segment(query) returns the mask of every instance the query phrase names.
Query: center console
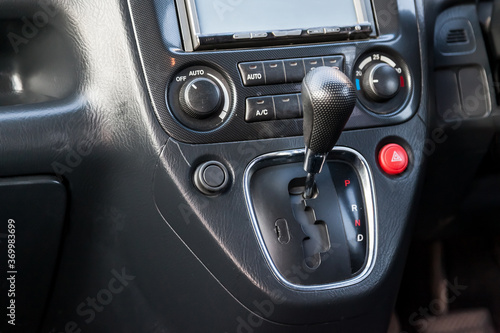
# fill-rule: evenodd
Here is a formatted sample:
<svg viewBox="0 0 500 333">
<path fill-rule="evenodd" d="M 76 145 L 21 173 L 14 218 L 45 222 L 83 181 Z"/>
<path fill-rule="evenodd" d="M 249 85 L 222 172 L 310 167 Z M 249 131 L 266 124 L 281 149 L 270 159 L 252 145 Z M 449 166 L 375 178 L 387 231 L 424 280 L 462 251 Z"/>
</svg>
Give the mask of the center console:
<svg viewBox="0 0 500 333">
<path fill-rule="evenodd" d="M 425 138 L 425 102 L 422 98 L 421 41 L 416 6 L 412 1 L 361 0 L 339 1 L 245 1 L 161 0 L 149 1 L 129 0 L 142 68 L 156 118 L 169 137 L 161 152 L 153 185 L 156 206 L 163 218 L 215 279 L 236 301 L 237 306 L 262 319 L 271 331 L 303 325 L 325 325 L 332 328 L 367 328 L 358 318 L 370 319 L 370 328 L 386 326 L 397 288 L 388 287 L 397 284 L 403 266 L 413 201 L 418 188 Z M 355 99 L 354 107 L 334 150 L 324 154 L 324 168 L 316 177 L 313 198 L 303 198 L 308 185 L 303 163 L 310 156 L 304 148 L 309 96 L 304 96 L 303 81 L 305 77 L 324 67 L 340 71 L 351 82 Z M 262 299 L 273 303 L 273 310 L 266 314 L 257 305 Z M 325 103 L 325 108 L 335 110 L 339 105 Z"/>
</svg>

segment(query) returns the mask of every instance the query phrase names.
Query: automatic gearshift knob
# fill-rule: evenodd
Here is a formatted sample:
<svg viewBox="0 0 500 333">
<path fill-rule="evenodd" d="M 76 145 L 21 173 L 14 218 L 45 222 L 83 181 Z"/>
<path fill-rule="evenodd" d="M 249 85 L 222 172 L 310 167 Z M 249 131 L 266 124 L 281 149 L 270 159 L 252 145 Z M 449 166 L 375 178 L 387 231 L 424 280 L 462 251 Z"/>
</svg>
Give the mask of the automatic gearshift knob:
<svg viewBox="0 0 500 333">
<path fill-rule="evenodd" d="M 354 108 L 356 100 L 356 95 L 354 87 L 352 83 L 347 76 L 340 71 L 336 69 L 328 67 L 319 67 L 307 74 L 302 83 L 302 95 L 304 119 L 304 125 L 303 129 L 306 151 L 306 155 L 304 165 L 304 169 L 308 174 L 306 180 L 304 195 L 304 199 L 310 199 L 314 197 L 315 179 L 315 175 L 321 172 L 327 156 L 336 143 L 350 116 Z"/>
<path fill-rule="evenodd" d="M 338 69 L 327 67 L 319 67 L 307 74 L 302 83 L 302 97 L 304 117 L 304 139 L 306 148 L 316 155 L 326 155 L 332 150 L 349 118 L 354 108 L 356 100 L 356 94 L 354 86 L 348 77 Z"/>
</svg>

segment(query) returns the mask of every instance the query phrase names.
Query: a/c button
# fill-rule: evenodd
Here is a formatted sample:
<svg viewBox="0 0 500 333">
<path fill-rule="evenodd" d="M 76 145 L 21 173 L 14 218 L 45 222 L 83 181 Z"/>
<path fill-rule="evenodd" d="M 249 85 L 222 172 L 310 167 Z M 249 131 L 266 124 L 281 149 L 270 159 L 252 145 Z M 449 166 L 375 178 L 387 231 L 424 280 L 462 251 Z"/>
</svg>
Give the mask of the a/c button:
<svg viewBox="0 0 500 333">
<path fill-rule="evenodd" d="M 245 118 L 246 122 L 254 122 L 272 120 L 276 119 L 274 105 L 272 97 L 268 96 L 269 97 L 260 97 L 248 98 L 246 101 L 246 113 Z"/>
</svg>

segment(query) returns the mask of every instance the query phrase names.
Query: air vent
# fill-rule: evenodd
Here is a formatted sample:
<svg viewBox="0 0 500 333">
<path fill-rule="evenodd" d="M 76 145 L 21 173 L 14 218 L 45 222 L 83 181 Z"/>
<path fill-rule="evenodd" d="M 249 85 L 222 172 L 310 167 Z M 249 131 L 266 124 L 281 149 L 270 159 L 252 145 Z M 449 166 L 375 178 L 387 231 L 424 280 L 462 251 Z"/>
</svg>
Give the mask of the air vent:
<svg viewBox="0 0 500 333">
<path fill-rule="evenodd" d="M 450 31 L 449 29 L 446 39 L 446 43 L 449 44 L 457 44 L 468 43 L 469 41 L 465 29 L 451 29 Z"/>
<path fill-rule="evenodd" d="M 440 16 L 436 22 L 436 26 L 435 45 L 440 54 L 446 56 L 450 55 L 467 54 L 473 53 L 476 49 L 476 42 L 475 37 L 477 33 L 478 37 L 482 31 L 474 31 L 471 23 L 467 18 L 461 17 L 454 17 L 455 15 L 464 14 L 460 11 L 445 11 Z"/>
</svg>

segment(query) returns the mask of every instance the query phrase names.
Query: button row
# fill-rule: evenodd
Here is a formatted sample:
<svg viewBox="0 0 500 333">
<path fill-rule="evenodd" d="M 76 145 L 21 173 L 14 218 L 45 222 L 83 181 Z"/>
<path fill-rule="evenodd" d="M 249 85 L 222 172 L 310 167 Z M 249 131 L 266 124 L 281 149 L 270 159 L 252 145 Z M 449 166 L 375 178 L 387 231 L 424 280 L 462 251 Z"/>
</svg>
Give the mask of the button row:
<svg viewBox="0 0 500 333">
<path fill-rule="evenodd" d="M 368 36 L 372 31 L 372 25 L 369 23 L 362 23 L 352 26 L 346 26 L 340 27 L 336 26 L 330 27 L 320 27 L 301 30 L 303 29 L 283 30 L 278 30 L 270 32 L 253 32 L 237 33 L 232 35 L 233 40 L 246 40 L 268 38 L 279 38 L 302 37 L 322 35 L 341 35 L 347 38 L 350 36 L 355 37 L 355 35 L 359 35 Z"/>
<path fill-rule="evenodd" d="M 253 122 L 273 120 L 301 118 L 302 116 L 302 107 L 301 94 L 290 94 L 286 95 L 270 96 L 247 98 L 246 103 L 246 113 L 245 120 L 248 122 Z"/>
<path fill-rule="evenodd" d="M 368 34 L 372 32 L 371 24 L 367 23 L 363 23 L 354 26 L 342 27 L 333 27 L 317 28 L 307 29 L 306 31 L 308 35 L 316 35 L 341 34 L 345 34 L 349 35 L 353 37 L 358 34 Z"/>
<path fill-rule="evenodd" d="M 291 59 L 270 61 L 250 62 L 240 63 L 239 67 L 244 85 L 248 86 L 269 85 L 273 84 L 296 83 L 301 82 L 308 72 L 318 67 L 323 66 L 334 67 L 343 71 L 343 67 L 344 57 L 340 55 L 331 56 L 308 58 Z"/>
<path fill-rule="evenodd" d="M 233 39 L 237 40 L 248 39 L 257 39 L 269 37 L 267 32 L 255 32 L 253 33 L 243 33 L 235 34 L 233 35 Z"/>
</svg>

